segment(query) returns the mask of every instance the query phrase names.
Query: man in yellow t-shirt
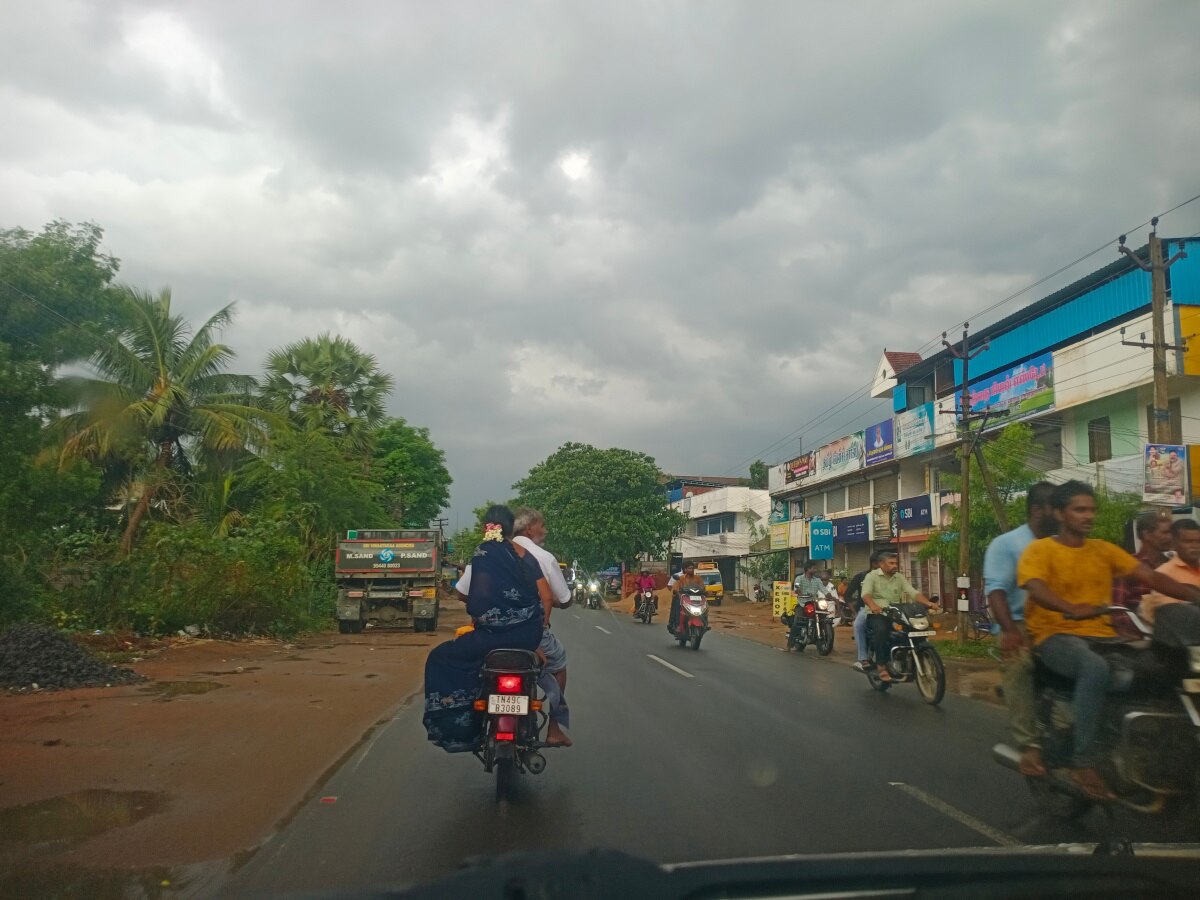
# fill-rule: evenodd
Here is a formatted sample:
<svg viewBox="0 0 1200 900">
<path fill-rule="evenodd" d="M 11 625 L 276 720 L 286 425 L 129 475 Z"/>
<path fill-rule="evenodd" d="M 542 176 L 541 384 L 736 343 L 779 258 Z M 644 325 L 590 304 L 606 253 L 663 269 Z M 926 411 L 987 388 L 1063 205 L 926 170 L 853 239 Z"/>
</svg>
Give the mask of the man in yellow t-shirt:
<svg viewBox="0 0 1200 900">
<path fill-rule="evenodd" d="M 1200 589 L 1181 584 L 1153 569 L 1120 548 L 1105 541 L 1089 539 L 1097 510 L 1092 486 L 1075 480 L 1056 487 L 1050 500 L 1060 529 L 1056 536 L 1033 541 L 1023 553 L 1018 568 L 1018 584 L 1027 591 L 1026 624 L 1036 654 L 1048 669 L 1075 682 L 1072 705 L 1075 722 L 1070 776 L 1087 795 L 1097 800 L 1114 799 L 1097 770 L 1097 735 L 1110 678 L 1109 664 L 1094 648 L 1097 643 L 1117 641 L 1117 634 L 1104 611 L 1110 604 L 1114 577 L 1131 577 L 1164 595 L 1187 600 L 1200 597 Z"/>
</svg>

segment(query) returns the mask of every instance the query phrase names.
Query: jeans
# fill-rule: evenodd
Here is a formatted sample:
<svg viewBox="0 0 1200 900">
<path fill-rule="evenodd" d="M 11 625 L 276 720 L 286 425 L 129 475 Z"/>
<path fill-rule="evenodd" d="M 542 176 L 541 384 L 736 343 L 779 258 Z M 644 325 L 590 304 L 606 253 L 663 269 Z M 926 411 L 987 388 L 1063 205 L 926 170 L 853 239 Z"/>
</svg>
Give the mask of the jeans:
<svg viewBox="0 0 1200 900">
<path fill-rule="evenodd" d="M 1072 766 L 1076 768 L 1095 768 L 1099 758 L 1096 738 L 1101 722 L 1106 694 L 1112 678 L 1108 662 L 1092 648 L 1087 640 L 1073 635 L 1054 634 L 1044 640 L 1036 649 L 1037 656 L 1046 667 L 1055 673 L 1074 680 L 1072 711 L 1074 722 Z"/>
<path fill-rule="evenodd" d="M 1168 647 L 1180 647 L 1200 645 L 1200 609 L 1188 603 L 1179 602 L 1160 605 L 1155 612 L 1153 641 Z"/>
<path fill-rule="evenodd" d="M 1040 747 L 1034 683 L 1034 658 L 1029 648 L 1022 648 L 1013 659 L 1001 661 L 1002 678 L 1005 700 L 1008 709 L 1012 734 L 1018 748 Z"/>
<path fill-rule="evenodd" d="M 868 614 L 867 621 L 867 629 L 872 647 L 875 653 L 875 661 L 878 666 L 886 666 L 890 660 L 891 646 L 891 620 L 887 615 Z"/>
<path fill-rule="evenodd" d="M 858 611 L 853 623 L 853 630 L 857 656 L 860 661 L 866 661 L 869 657 L 867 639 L 867 624 L 868 611 L 864 605 Z"/>
</svg>

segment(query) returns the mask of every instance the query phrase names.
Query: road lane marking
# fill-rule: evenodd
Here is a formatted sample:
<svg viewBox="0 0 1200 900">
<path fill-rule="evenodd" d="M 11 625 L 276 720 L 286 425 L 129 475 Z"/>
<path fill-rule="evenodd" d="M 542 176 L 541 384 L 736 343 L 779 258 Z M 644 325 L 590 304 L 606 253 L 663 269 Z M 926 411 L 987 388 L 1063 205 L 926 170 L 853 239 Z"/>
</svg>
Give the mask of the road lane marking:
<svg viewBox="0 0 1200 900">
<path fill-rule="evenodd" d="M 606 634 L 610 634 L 610 636 L 612 632 L 609 631 L 601 626 L 597 625 L 593 626 Z"/>
<path fill-rule="evenodd" d="M 677 667 L 655 655 L 651 654 L 647 654 L 648 658 L 653 660 L 671 670 L 687 678 L 694 678 L 694 675 L 684 670 Z"/>
<path fill-rule="evenodd" d="M 1020 846 L 1022 842 L 937 798 L 917 788 L 902 782 L 889 782 L 889 785 L 896 788 L 969 829 L 974 831 L 1001 846 L 1010 847 Z"/>
</svg>

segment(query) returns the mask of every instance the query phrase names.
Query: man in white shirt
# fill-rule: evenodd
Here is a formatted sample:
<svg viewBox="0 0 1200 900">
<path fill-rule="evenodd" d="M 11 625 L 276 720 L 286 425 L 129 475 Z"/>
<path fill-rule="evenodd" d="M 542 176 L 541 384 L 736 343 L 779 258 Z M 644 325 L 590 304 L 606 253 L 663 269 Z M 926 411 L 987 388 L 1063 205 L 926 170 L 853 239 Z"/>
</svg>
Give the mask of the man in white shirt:
<svg viewBox="0 0 1200 900">
<path fill-rule="evenodd" d="M 547 696 L 549 720 L 546 743 L 550 746 L 571 746 L 572 742 L 564 729 L 569 725 L 569 710 L 565 697 L 567 678 L 567 659 L 565 650 L 550 628 L 549 616 L 547 616 L 539 652 L 545 659 L 542 678 L 539 682 Z M 538 563 L 550 587 L 555 607 L 566 608 L 571 605 L 572 596 L 556 558 L 541 546 L 547 534 L 544 516 L 539 511 L 528 508 L 520 508 L 515 511 L 513 542 L 519 544 L 531 554 Z M 456 586 L 456 591 L 465 597 L 469 591 L 471 570 L 469 565 Z"/>
</svg>

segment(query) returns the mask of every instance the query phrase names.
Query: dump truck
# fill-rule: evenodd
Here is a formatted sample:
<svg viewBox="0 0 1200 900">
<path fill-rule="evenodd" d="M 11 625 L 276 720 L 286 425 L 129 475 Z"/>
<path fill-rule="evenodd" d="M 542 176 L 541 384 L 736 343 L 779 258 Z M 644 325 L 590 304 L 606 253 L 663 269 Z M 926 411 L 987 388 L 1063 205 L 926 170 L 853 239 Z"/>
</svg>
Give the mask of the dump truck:
<svg viewBox="0 0 1200 900">
<path fill-rule="evenodd" d="M 437 627 L 439 602 L 439 586 L 444 543 L 442 533 L 435 529 L 405 529 L 401 530 L 350 530 L 337 547 L 335 570 L 337 589 L 336 615 L 340 633 L 359 634 L 366 626 L 408 628 L 420 632 L 433 632 Z"/>
</svg>

